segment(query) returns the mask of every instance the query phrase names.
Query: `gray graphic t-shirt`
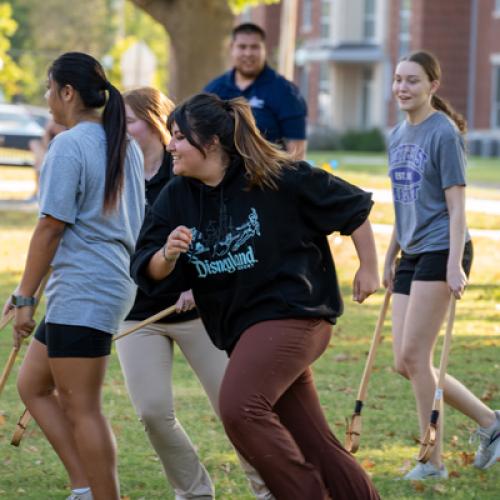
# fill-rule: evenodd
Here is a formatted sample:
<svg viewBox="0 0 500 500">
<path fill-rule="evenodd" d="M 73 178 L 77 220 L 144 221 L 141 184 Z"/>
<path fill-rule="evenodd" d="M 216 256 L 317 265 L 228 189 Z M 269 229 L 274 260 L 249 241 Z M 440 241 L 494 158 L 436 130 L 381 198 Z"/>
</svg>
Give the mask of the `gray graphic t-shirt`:
<svg viewBox="0 0 500 500">
<path fill-rule="evenodd" d="M 108 214 L 103 214 L 103 207 L 106 165 L 106 139 L 104 129 L 99 123 L 83 122 L 58 135 L 51 143 L 41 171 L 40 206 L 40 217 L 48 215 L 67 224 L 52 264 L 53 271 L 46 290 L 47 300 L 46 321 L 51 323 L 84 326 L 111 333 L 117 333 L 119 323 L 130 309 L 135 297 L 136 288 L 129 274 L 130 257 L 133 252 L 144 214 L 145 201 L 142 152 L 134 141 L 128 141 L 125 169 L 124 187 L 118 209 Z"/>
<path fill-rule="evenodd" d="M 463 139 L 455 125 L 444 113 L 436 112 L 418 125 L 412 125 L 405 120 L 394 128 L 389 138 L 389 175 L 391 180 L 396 218 L 396 228 L 397 240 L 402 250 L 406 253 L 414 254 L 445 249 L 449 249 L 449 217 L 444 190 L 455 185 L 466 186 L 465 171 L 466 159 Z M 466 240 L 471 239 L 467 233 Z"/>
</svg>

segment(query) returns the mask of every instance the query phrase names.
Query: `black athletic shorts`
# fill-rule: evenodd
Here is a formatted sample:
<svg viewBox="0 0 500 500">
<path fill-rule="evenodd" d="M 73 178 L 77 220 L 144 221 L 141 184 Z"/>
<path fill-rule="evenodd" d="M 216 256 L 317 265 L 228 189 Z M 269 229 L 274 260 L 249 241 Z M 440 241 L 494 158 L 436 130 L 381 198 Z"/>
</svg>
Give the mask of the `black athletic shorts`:
<svg viewBox="0 0 500 500">
<path fill-rule="evenodd" d="M 112 335 L 96 329 L 80 326 L 46 323 L 44 317 L 38 326 L 34 336 L 39 341 L 47 346 L 48 354 L 48 358 L 65 357 L 100 357 L 109 355 L 111 351 Z"/>
<path fill-rule="evenodd" d="M 401 257 L 396 267 L 393 293 L 409 295 L 412 281 L 446 281 L 447 265 L 449 250 L 445 250 L 416 254 L 408 254 L 403 252 Z M 472 242 L 469 241 L 465 243 L 462 264 L 465 274 L 469 276 L 473 258 L 473 249 Z"/>
</svg>

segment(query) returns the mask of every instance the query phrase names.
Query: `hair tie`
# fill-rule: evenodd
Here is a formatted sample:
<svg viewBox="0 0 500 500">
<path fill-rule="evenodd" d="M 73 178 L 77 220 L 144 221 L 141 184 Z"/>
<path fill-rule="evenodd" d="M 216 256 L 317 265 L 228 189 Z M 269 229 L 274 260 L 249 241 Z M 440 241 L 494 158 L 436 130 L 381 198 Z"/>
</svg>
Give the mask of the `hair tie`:
<svg viewBox="0 0 500 500">
<path fill-rule="evenodd" d="M 232 111 L 233 109 L 233 108 L 230 101 L 226 100 L 223 100 L 222 102 L 222 106 L 225 111 L 228 112 Z"/>
<path fill-rule="evenodd" d="M 104 90 L 109 90 L 107 91 L 111 90 L 112 86 L 112 85 L 109 80 L 105 80 L 104 86 Z"/>
</svg>

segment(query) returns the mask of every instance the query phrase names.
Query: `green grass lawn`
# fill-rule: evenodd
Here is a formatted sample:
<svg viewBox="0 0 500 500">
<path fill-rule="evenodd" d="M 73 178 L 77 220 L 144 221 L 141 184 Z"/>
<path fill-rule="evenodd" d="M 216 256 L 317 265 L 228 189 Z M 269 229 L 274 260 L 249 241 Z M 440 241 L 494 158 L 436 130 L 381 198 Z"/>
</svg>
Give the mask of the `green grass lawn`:
<svg viewBox="0 0 500 500">
<path fill-rule="evenodd" d="M 477 446 L 467 443 L 475 424 L 451 408 L 445 412 L 444 460 L 452 476 L 448 481 L 408 483 L 395 480 L 411 467 L 418 450 L 415 440 L 418 432 L 414 401 L 409 383 L 396 374 L 392 367 L 390 324 L 388 320 L 380 348 L 363 415 L 363 431 L 360 450 L 356 457 L 371 476 L 384 499 L 399 500 L 414 498 L 427 499 L 492 500 L 500 498 L 500 463 L 487 471 L 477 471 L 468 464 Z M 498 242 L 478 237 L 475 241 L 475 258 L 470 285 L 463 300 L 459 302 L 449 367 L 449 372 L 460 379 L 493 408 L 500 408 L 500 268 L 494 256 L 498 254 Z M 335 328 L 329 349 L 315 365 L 314 372 L 322 403 L 335 434 L 343 441 L 345 417 L 351 414 L 371 337 L 383 295 L 382 290 L 361 306 L 350 302 L 350 285 L 357 264 L 352 244 L 348 238 L 332 237 L 331 242 L 346 304 L 345 313 Z M 65 472 L 36 425 L 32 422 L 19 449 L 9 445 L 14 426 L 23 408 L 15 390 L 15 378 L 24 350 L 20 355 L 6 388 L 0 397 L 0 498 L 43 500 L 63 499 L 69 493 Z M 226 500 L 252 499 L 233 452 L 219 422 L 214 417 L 201 387 L 181 355 L 176 352 L 174 378 L 178 417 L 190 435 L 214 481 L 219 499 Z M 105 410 L 117 437 L 120 481 L 124 497 L 131 500 L 148 499 L 173 499 L 174 495 L 166 483 L 161 467 L 129 403 L 117 359 L 113 353 L 104 392 Z M 2 305 L 17 284 L 22 270 L 35 215 L 0 211 L 0 301 Z M 4 365 L 11 348 L 10 330 L 0 332 L 0 369 Z M 381 262 L 388 242 L 387 236 L 377 234 L 377 243 Z M 361 172 L 374 184 L 380 177 Z"/>
<path fill-rule="evenodd" d="M 387 156 L 383 153 L 367 153 L 336 151 L 312 151 L 307 154 L 307 160 L 312 160 L 316 166 L 334 161 L 338 162 L 333 172 L 341 177 L 354 176 L 360 184 L 369 186 L 373 188 L 389 188 L 390 184 L 387 174 Z M 492 158 L 470 157 L 468 161 L 467 177 L 469 184 L 472 188 L 468 190 L 468 195 L 473 196 L 500 199 L 500 158 Z"/>
</svg>

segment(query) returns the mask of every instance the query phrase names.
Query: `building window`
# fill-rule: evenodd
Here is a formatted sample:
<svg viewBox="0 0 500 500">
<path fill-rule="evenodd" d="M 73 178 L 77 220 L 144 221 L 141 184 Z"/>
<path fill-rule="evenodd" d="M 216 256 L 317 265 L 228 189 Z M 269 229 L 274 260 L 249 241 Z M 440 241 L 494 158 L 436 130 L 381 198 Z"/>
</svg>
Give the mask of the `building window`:
<svg viewBox="0 0 500 500">
<path fill-rule="evenodd" d="M 500 66 L 493 66 L 493 87 L 492 118 L 492 124 L 493 128 L 500 128 Z"/>
<path fill-rule="evenodd" d="M 320 125 L 331 126 L 331 120 L 332 98 L 330 76 L 330 67 L 328 62 L 321 62 L 320 65 L 319 77 L 318 108 L 318 124 Z"/>
<path fill-rule="evenodd" d="M 320 30 L 320 37 L 323 39 L 330 39 L 330 30 L 331 20 L 330 16 L 331 12 L 331 0 L 321 0 L 321 7 Z"/>
<path fill-rule="evenodd" d="M 312 14 L 313 0 L 302 0 L 302 24 L 301 28 L 303 32 L 307 32 L 311 30 L 312 26 Z"/>
<path fill-rule="evenodd" d="M 362 81 L 361 104 L 361 129 L 367 129 L 371 128 L 372 124 L 371 114 L 372 98 L 373 76 L 373 72 L 371 67 L 365 67 L 362 71 Z"/>
<path fill-rule="evenodd" d="M 411 38 L 410 33 L 411 3 L 411 0 L 401 0 L 399 22 L 400 20 L 399 37 L 399 57 L 402 57 L 406 55 L 410 52 L 410 42 Z"/>
<path fill-rule="evenodd" d="M 500 0 L 495 0 L 495 4 L 494 9 L 495 7 L 495 12 L 497 15 L 500 14 Z"/>
<path fill-rule="evenodd" d="M 365 41 L 369 42 L 373 42 L 375 38 L 376 20 L 376 0 L 364 0 L 364 8 L 363 31 L 363 37 Z"/>
</svg>

